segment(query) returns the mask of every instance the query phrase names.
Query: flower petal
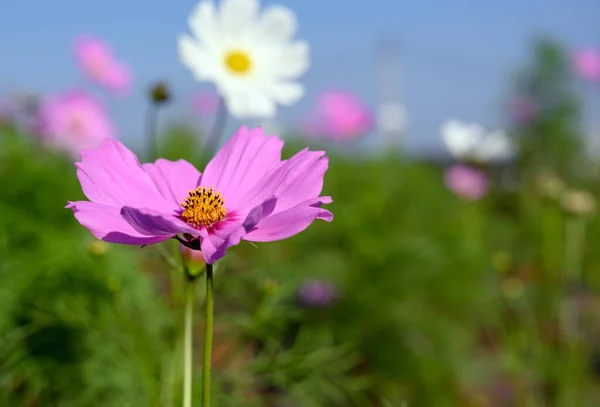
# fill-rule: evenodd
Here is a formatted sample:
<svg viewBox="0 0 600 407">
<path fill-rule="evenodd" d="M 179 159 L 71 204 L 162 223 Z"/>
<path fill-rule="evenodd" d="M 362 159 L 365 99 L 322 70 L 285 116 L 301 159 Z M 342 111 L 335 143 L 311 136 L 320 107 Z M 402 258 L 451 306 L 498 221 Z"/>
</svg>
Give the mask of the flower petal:
<svg viewBox="0 0 600 407">
<path fill-rule="evenodd" d="M 275 116 L 276 112 L 276 106 L 273 100 L 260 93 L 255 89 L 245 89 L 233 92 L 230 91 L 224 92 L 225 101 L 229 112 L 235 117 L 239 119 L 254 118 L 270 118 Z"/>
<path fill-rule="evenodd" d="M 215 72 L 215 64 L 216 58 L 213 57 L 210 52 L 203 48 L 188 35 L 180 35 L 178 42 L 178 49 L 180 61 L 191 70 L 197 80 L 204 81 L 212 79 Z"/>
<path fill-rule="evenodd" d="M 221 222 L 214 227 L 207 236 L 201 236 L 201 249 L 206 263 L 212 264 L 224 256 L 228 247 L 237 245 L 248 232 L 254 229 L 259 222 L 270 215 L 276 206 L 277 199 L 274 197 L 270 197 L 248 213 L 243 221 L 237 220 Z"/>
<path fill-rule="evenodd" d="M 235 209 L 242 210 L 256 206 L 269 196 L 276 196 L 278 200 L 275 213 L 288 209 L 308 199 L 315 198 L 321 193 L 324 174 L 328 167 L 328 159 L 323 151 L 311 151 L 305 149 L 275 167 L 239 200 L 242 206 Z"/>
<path fill-rule="evenodd" d="M 211 187 L 220 192 L 224 199 L 226 208 L 230 211 L 236 209 L 241 203 L 240 199 L 270 170 L 281 162 L 281 152 L 283 145 L 283 141 L 274 136 L 265 137 L 264 132 L 260 127 L 250 130 L 242 126 L 207 165 L 201 180 L 201 186 Z M 256 201 L 254 207 L 262 201 Z"/>
<path fill-rule="evenodd" d="M 295 82 L 289 82 L 274 82 L 269 88 L 271 94 L 274 100 L 281 104 L 285 106 L 290 106 L 296 103 L 304 96 L 305 92 L 305 88 L 302 84 Z"/>
<path fill-rule="evenodd" d="M 196 236 L 199 234 L 198 230 L 193 228 L 183 221 L 170 214 L 146 208 L 133 208 L 128 206 L 121 208 L 120 213 L 124 220 L 135 230 L 142 235 L 155 236 L 167 236 L 171 237 L 180 233 L 188 233 Z"/>
<path fill-rule="evenodd" d="M 308 200 L 286 210 L 274 214 L 264 219 L 258 223 L 255 229 L 244 236 L 243 239 L 248 241 L 263 242 L 281 240 L 292 236 L 304 230 L 316 219 L 321 219 L 330 222 L 333 220 L 333 215 L 330 211 L 320 208 L 321 205 L 332 202 L 331 197 L 321 197 Z"/>
<path fill-rule="evenodd" d="M 290 44 L 285 44 L 285 47 L 281 49 L 271 61 L 273 72 L 280 78 L 295 78 L 305 73 L 308 69 L 310 62 L 310 49 L 309 44 L 305 41 L 297 41 Z"/>
<path fill-rule="evenodd" d="M 192 164 L 182 159 L 175 161 L 171 161 L 164 159 L 159 159 L 154 163 L 149 163 L 143 164 L 144 171 L 149 174 L 163 196 L 167 199 L 171 200 L 177 205 L 182 203 L 188 195 L 189 191 L 195 189 L 200 180 L 201 174 Z"/>
<path fill-rule="evenodd" d="M 119 208 L 109 206 L 86 201 L 79 201 L 77 202 L 71 202 L 66 207 L 73 210 L 75 218 L 97 238 L 107 242 L 134 245 L 142 245 L 158 243 L 169 238 L 169 236 L 149 236 L 141 234 L 133 228 L 121 217 Z"/>
<path fill-rule="evenodd" d="M 139 207 L 150 207 L 154 209 L 168 211 L 173 209 L 173 205 L 162 196 L 152 179 L 143 169 L 135 155 L 120 142 L 113 140 L 104 140 L 96 149 L 80 151 L 82 161 L 76 163 L 78 176 L 84 193 L 89 200 L 98 203 L 116 207 L 126 206 Z"/>
<path fill-rule="evenodd" d="M 216 10 L 214 4 L 210 1 L 200 1 L 192 12 L 188 21 L 189 26 L 194 36 L 205 46 L 214 50 L 219 50 L 219 23 Z"/>
<path fill-rule="evenodd" d="M 257 0 L 222 0 L 220 10 L 222 33 L 228 36 L 239 37 L 244 31 L 253 26 L 259 9 L 259 4 Z"/>
<path fill-rule="evenodd" d="M 294 14 L 289 8 L 278 5 L 273 5 L 266 8 L 261 17 L 256 28 L 259 37 L 262 42 L 284 42 L 289 40 L 294 34 L 297 28 L 297 22 Z"/>
</svg>

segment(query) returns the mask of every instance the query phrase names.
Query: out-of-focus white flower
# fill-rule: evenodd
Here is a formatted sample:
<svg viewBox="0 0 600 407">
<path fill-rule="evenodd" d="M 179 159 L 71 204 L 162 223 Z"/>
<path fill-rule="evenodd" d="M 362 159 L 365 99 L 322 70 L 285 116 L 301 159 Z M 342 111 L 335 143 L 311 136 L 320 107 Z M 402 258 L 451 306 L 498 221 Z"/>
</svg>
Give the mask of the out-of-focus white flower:
<svg viewBox="0 0 600 407">
<path fill-rule="evenodd" d="M 470 123 L 465 123 L 455 120 L 449 120 L 442 125 L 441 130 L 441 135 L 445 144 L 452 156 L 458 159 L 468 159 L 481 162 L 500 161 L 510 158 L 513 154 L 513 147 L 511 142 L 505 132 L 498 130 L 499 131 L 487 132 L 481 125 Z"/>
<path fill-rule="evenodd" d="M 179 53 L 182 63 L 192 71 L 197 80 L 213 82 L 231 114 L 240 119 L 249 118 L 273 117 L 276 112 L 276 105 L 294 105 L 304 94 L 304 87 L 295 80 L 309 68 L 309 47 L 306 41 L 294 41 L 292 38 L 296 30 L 296 18 L 288 8 L 277 5 L 270 5 L 260 14 L 258 0 L 221 0 L 219 10 L 210 0 L 204 0 L 197 5 L 190 16 L 189 23 L 192 35 L 182 35 L 179 39 Z"/>
<path fill-rule="evenodd" d="M 379 130 L 383 132 L 403 132 L 407 123 L 406 112 L 405 107 L 398 103 L 382 103 L 377 109 L 377 125 Z"/>
</svg>

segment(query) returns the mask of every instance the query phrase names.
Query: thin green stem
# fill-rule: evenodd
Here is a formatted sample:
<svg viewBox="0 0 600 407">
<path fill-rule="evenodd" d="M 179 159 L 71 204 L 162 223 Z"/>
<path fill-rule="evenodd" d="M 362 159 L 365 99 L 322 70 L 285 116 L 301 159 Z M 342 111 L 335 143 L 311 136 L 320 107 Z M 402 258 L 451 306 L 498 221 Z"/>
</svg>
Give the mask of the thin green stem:
<svg viewBox="0 0 600 407">
<path fill-rule="evenodd" d="M 565 272 L 572 281 L 567 281 L 569 282 L 578 284 L 584 282 L 581 270 L 582 270 L 582 264 L 583 252 L 585 244 L 585 235 L 586 221 L 580 218 L 572 218 L 566 220 L 565 229 Z"/>
<path fill-rule="evenodd" d="M 210 407 L 210 390 L 211 368 L 212 345 L 213 335 L 213 268 L 211 264 L 206 264 L 206 297 L 205 304 L 206 308 L 205 329 L 204 354 L 203 359 L 203 388 L 202 407 Z"/>
<path fill-rule="evenodd" d="M 192 407 L 192 338 L 193 303 L 195 283 L 194 280 L 189 279 L 186 283 L 185 314 L 184 346 L 184 372 L 183 379 L 184 377 L 183 390 L 183 407 Z"/>
<path fill-rule="evenodd" d="M 579 289 L 579 285 L 586 283 L 582 271 L 582 266 L 585 243 L 586 225 L 586 219 L 571 217 L 565 221 L 564 248 L 564 274 L 562 284 L 564 290 L 561 294 L 562 302 L 559 310 L 561 335 L 565 363 L 564 372 L 560 376 L 557 406 L 568 406 L 577 404 L 579 394 L 577 390 L 582 374 L 582 368 L 584 357 L 581 350 L 580 341 L 580 333 L 581 311 L 580 306 L 569 291 Z"/>
</svg>

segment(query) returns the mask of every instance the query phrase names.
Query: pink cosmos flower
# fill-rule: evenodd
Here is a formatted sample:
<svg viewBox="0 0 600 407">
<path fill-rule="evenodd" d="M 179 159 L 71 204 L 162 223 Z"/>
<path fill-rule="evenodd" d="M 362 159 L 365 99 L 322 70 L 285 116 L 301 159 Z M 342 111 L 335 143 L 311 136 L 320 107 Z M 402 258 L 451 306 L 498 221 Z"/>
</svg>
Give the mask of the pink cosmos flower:
<svg viewBox="0 0 600 407">
<path fill-rule="evenodd" d="M 61 94 L 44 98 L 41 102 L 35 118 L 35 133 L 39 135 L 44 143 L 70 153 L 76 156 L 80 150 L 95 147 L 102 141 L 106 139 L 111 139 L 115 137 L 114 128 L 101 104 L 89 94 L 79 90 L 71 90 Z"/>
<path fill-rule="evenodd" d="M 487 193 L 488 183 L 485 174 L 478 170 L 461 164 L 457 164 L 448 169 L 445 174 L 445 183 L 448 188 L 457 195 L 461 196 L 470 200 L 475 201 L 480 199 Z"/>
<path fill-rule="evenodd" d="M 203 174 L 185 160 L 171 161 L 163 159 L 141 165 L 135 155 L 118 141 L 106 140 L 96 149 L 82 151 L 77 173 L 84 193 L 90 201 L 70 202 L 67 207 L 72 209 L 77 220 L 96 237 L 108 242 L 136 245 L 146 245 L 174 238 L 192 249 L 201 250 L 206 263 L 211 264 L 223 257 L 228 247 L 236 245 L 242 240 L 264 242 L 284 239 L 303 231 L 316 219 L 331 221 L 334 215 L 320 206 L 332 202 L 330 197 L 320 197 L 324 175 L 328 167 L 328 159 L 324 151 L 311 151 L 304 149 L 289 159 L 281 160 L 282 140 L 275 136 L 265 136 L 261 128 L 249 130 L 243 126 L 226 144 L 207 165 Z"/>
<path fill-rule="evenodd" d="M 574 69 L 575 69 L 576 73 L 584 79 L 591 81 L 600 81 L 600 50 L 592 48 L 586 48 L 575 53 L 572 60 Z"/>
<path fill-rule="evenodd" d="M 110 47 L 104 42 L 94 37 L 87 35 L 83 35 L 76 39 L 75 46 L 75 55 L 84 72 L 93 80 L 116 93 L 125 93 L 130 89 L 131 83 L 131 74 L 129 68 L 115 57 Z"/>
<path fill-rule="evenodd" d="M 356 97 L 350 93 L 345 91 L 329 91 L 322 94 L 319 98 L 317 105 L 316 120 L 306 122 L 304 127 L 308 134 L 312 136 L 316 134 L 339 141 L 352 139 L 365 134 L 371 129 L 373 122 L 373 118 L 371 113 L 367 107 Z"/>
<path fill-rule="evenodd" d="M 195 94 L 193 98 L 192 105 L 194 112 L 202 116 L 210 116 L 215 114 L 217 110 L 219 103 L 219 96 L 215 93 L 202 91 Z"/>
</svg>

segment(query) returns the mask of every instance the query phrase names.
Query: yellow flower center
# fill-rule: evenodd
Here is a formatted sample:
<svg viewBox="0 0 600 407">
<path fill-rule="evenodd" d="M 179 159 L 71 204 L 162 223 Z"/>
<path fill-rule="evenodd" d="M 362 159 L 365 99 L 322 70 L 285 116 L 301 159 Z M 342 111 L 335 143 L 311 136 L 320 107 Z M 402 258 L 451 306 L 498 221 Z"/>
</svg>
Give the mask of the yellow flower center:
<svg viewBox="0 0 600 407">
<path fill-rule="evenodd" d="M 251 70 L 252 66 L 252 62 L 249 56 L 246 52 L 238 50 L 230 51 L 225 57 L 225 65 L 235 74 L 241 75 L 246 74 Z"/>
<path fill-rule="evenodd" d="M 226 210 L 224 207 L 224 201 L 220 193 L 213 191 L 213 188 L 197 187 L 195 190 L 189 191 L 189 195 L 181 205 L 184 209 L 180 216 L 182 220 L 196 227 L 207 227 L 216 222 L 223 220 L 226 215 Z"/>
</svg>

